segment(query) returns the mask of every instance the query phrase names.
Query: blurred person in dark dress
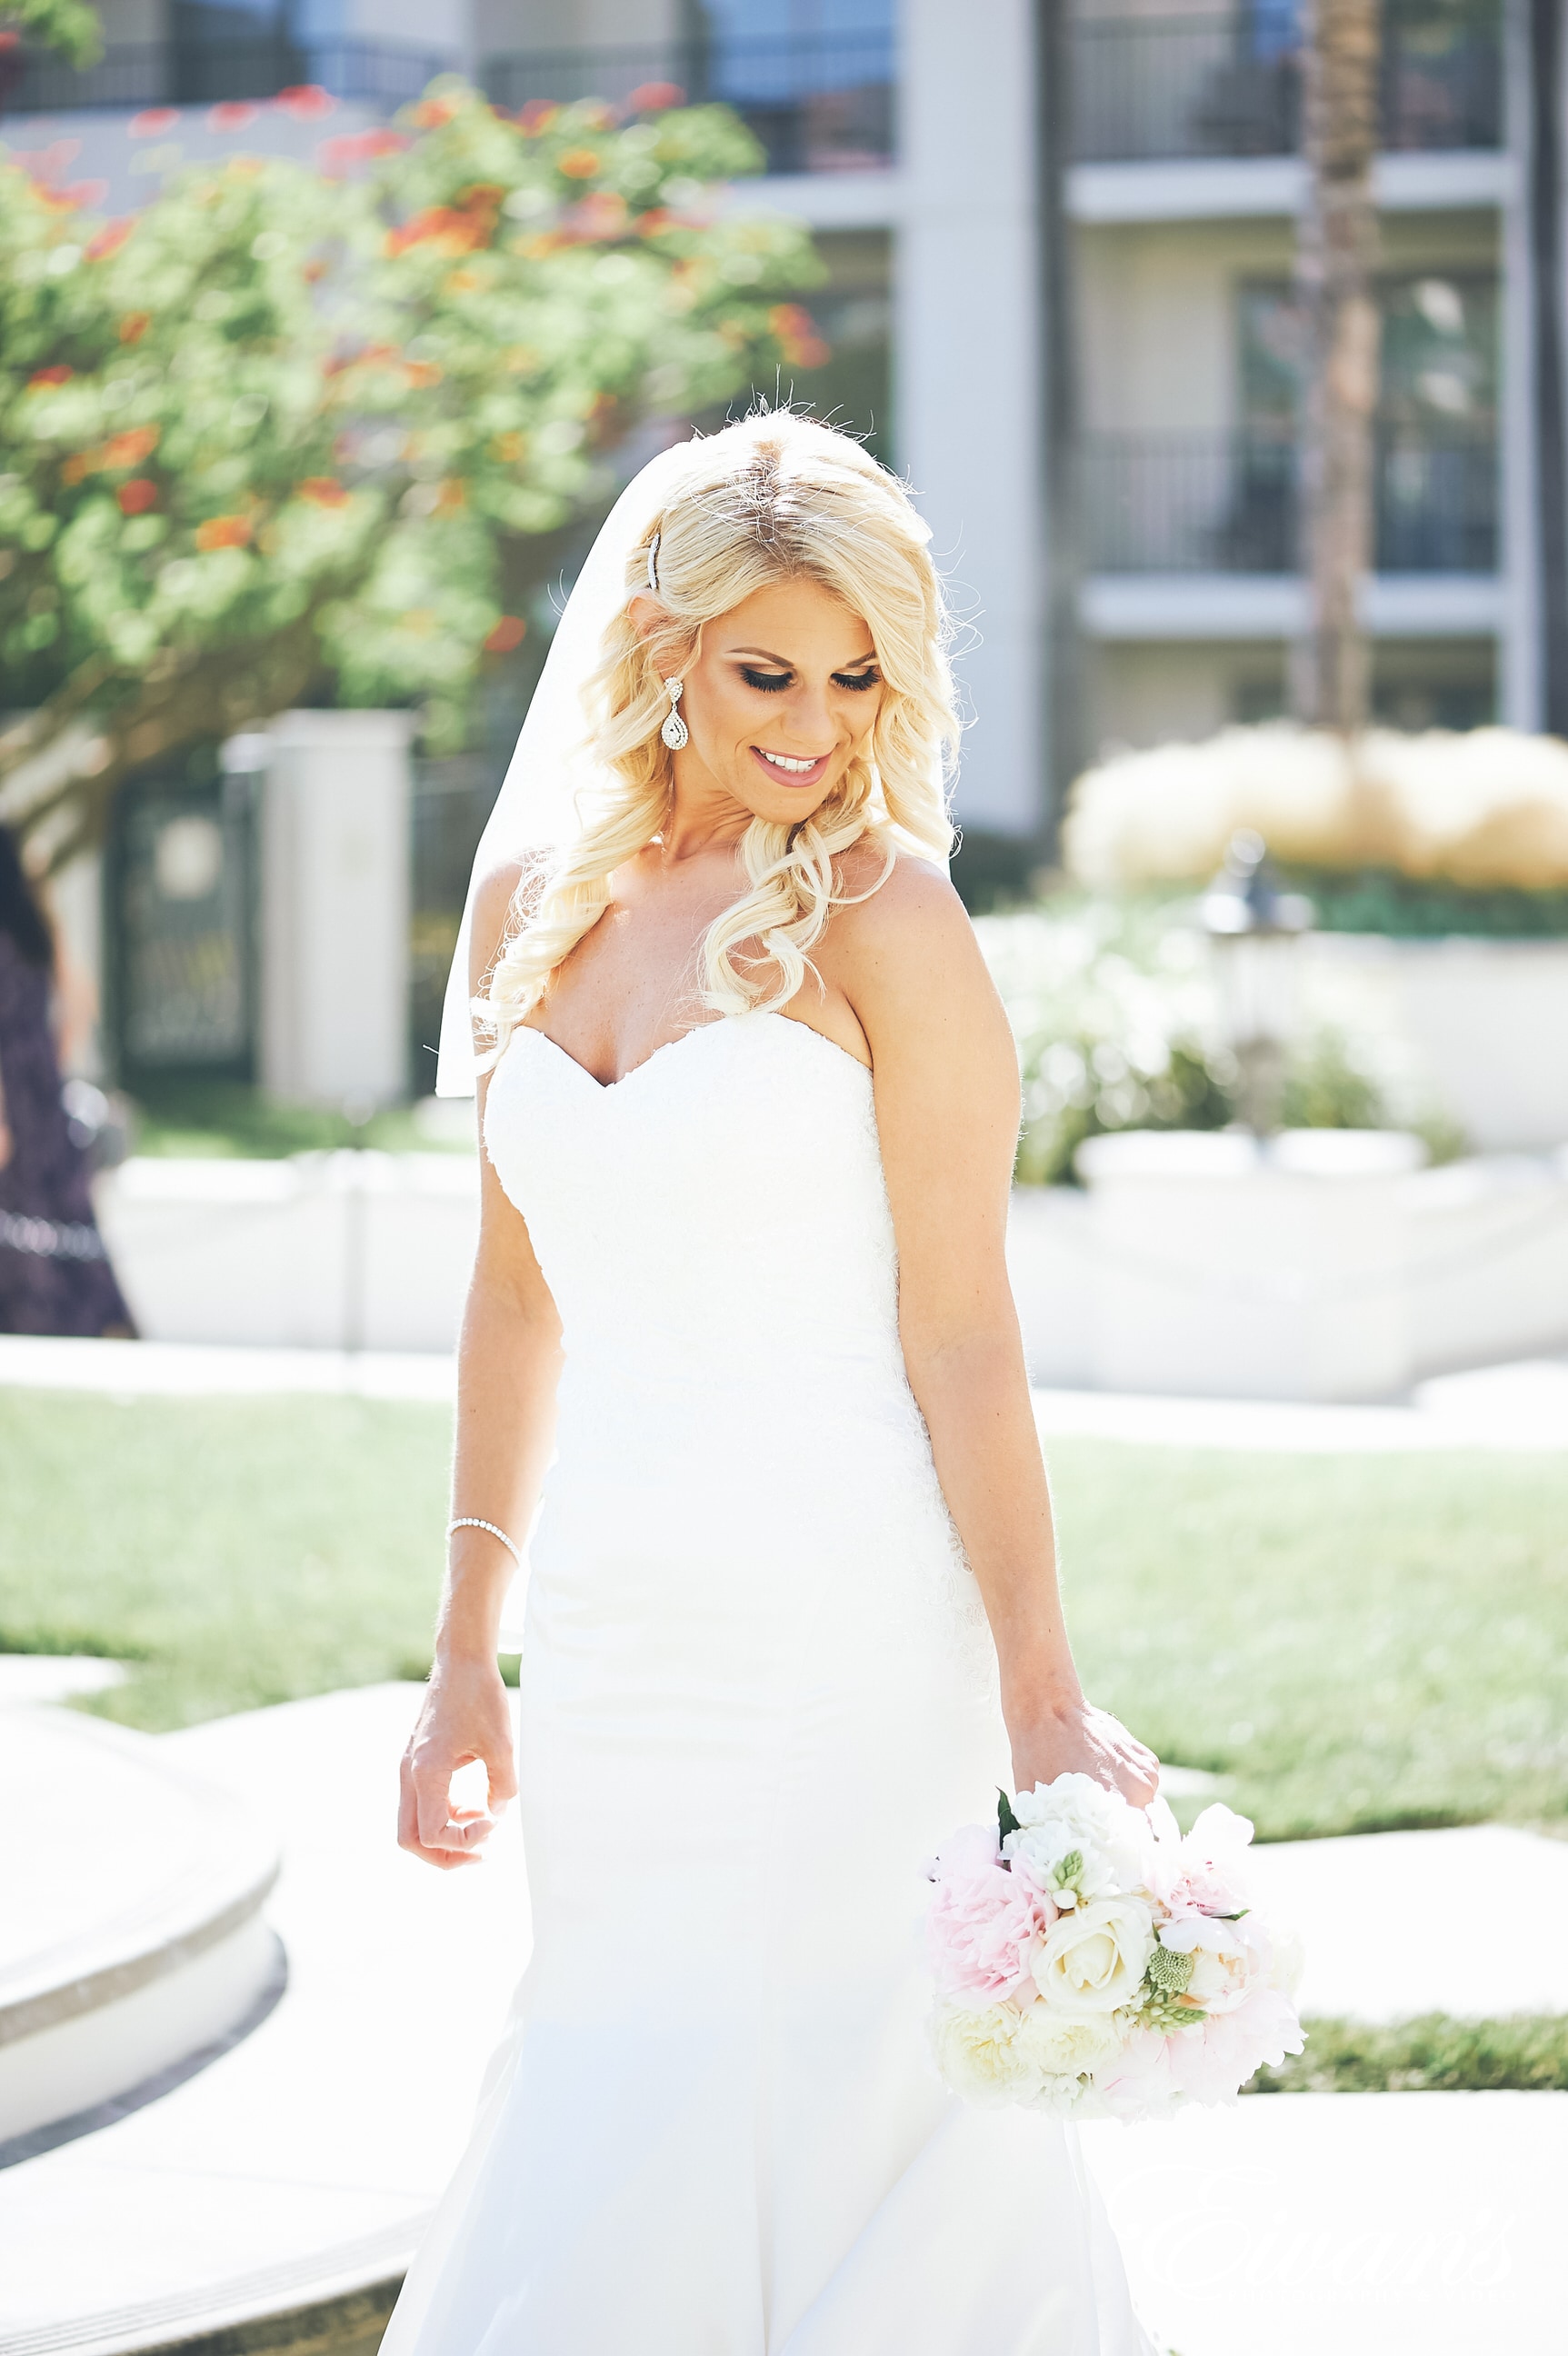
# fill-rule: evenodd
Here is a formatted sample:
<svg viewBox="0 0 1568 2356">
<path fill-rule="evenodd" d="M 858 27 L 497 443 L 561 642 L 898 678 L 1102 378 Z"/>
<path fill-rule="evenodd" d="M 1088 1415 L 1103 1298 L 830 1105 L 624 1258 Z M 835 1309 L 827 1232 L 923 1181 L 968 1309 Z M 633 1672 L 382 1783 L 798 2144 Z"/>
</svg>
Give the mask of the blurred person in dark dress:
<svg viewBox="0 0 1568 2356">
<path fill-rule="evenodd" d="M 58 945 L 8 830 L 0 825 L 0 1333 L 129 1338 L 134 1329 L 94 1220 L 86 1156 L 72 1136 L 63 1096 L 55 1017 L 66 996 Z"/>
</svg>

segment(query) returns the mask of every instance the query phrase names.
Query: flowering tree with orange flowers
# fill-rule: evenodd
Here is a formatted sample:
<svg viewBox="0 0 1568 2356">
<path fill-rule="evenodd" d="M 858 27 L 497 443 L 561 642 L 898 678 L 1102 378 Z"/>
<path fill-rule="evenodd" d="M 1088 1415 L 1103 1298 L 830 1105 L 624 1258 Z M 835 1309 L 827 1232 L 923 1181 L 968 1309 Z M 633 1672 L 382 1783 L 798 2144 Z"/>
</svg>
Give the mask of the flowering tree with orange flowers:
<svg viewBox="0 0 1568 2356">
<path fill-rule="evenodd" d="M 18 48 L 25 43 L 29 48 L 55 50 L 79 68 L 96 62 L 102 51 L 102 29 L 97 11 L 84 0 L 0 0 L 0 62 L 6 49 Z"/>
<path fill-rule="evenodd" d="M 139 215 L 101 222 L 11 167 L 0 168 L 0 658 L 7 675 L 0 704 L 24 715 L 0 729 L 0 810 L 29 838 L 35 864 L 56 869 L 99 835 L 117 785 L 133 771 L 318 694 L 359 703 L 419 701 L 431 741 L 457 742 L 478 667 L 522 635 L 518 609 L 554 535 L 614 489 L 613 450 L 640 417 L 687 412 L 723 399 L 776 361 L 808 366 L 822 357 L 809 316 L 789 297 L 818 273 L 804 233 L 758 214 L 725 212 L 715 187 L 758 162 L 750 135 L 724 109 L 676 107 L 650 90 L 627 120 L 592 104 L 502 114 L 465 86 L 439 85 L 396 126 L 327 142 L 316 169 L 242 155 L 180 173 Z"/>
</svg>

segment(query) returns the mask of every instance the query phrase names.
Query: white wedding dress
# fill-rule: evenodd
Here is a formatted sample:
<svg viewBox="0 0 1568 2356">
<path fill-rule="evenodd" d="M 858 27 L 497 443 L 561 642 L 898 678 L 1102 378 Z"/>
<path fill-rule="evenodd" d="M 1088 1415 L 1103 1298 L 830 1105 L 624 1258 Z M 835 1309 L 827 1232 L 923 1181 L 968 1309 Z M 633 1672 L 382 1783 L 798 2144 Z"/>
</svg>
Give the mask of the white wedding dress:
<svg viewBox="0 0 1568 2356">
<path fill-rule="evenodd" d="M 521 1695 L 521 1790 L 535 1945 L 468 2150 L 403 2290 L 381 2356 L 1148 2356 L 1112 2236 L 1069 2129 L 1042 2115 L 967 2108 L 946 2092 L 926 2054 L 922 1865 L 950 1829 L 988 1814 L 1008 1765 L 989 1638 L 900 1357 L 895 1248 L 866 1070 L 800 1021 L 766 1012 L 706 1023 L 605 1087 L 537 1030 L 515 1033 L 489 1087 L 486 1144 L 507 1193 L 522 1213 L 565 1326 L 558 1451 L 531 1553 Z"/>
</svg>

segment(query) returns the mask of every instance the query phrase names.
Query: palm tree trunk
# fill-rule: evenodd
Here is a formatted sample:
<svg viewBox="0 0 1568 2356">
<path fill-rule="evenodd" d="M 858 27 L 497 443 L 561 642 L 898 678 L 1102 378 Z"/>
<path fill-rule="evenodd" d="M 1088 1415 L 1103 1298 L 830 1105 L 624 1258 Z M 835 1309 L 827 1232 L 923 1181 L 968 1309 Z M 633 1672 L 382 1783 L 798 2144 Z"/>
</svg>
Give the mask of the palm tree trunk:
<svg viewBox="0 0 1568 2356">
<path fill-rule="evenodd" d="M 1550 734 L 1568 737 L 1568 424 L 1564 383 L 1562 109 L 1563 100 L 1563 34 L 1559 0 L 1529 0 L 1528 27 L 1530 73 L 1528 210 L 1530 227 L 1538 524 L 1541 720 Z"/>
<path fill-rule="evenodd" d="M 1370 664 L 1358 614 L 1359 589 L 1374 563 L 1374 429 L 1379 381 L 1380 319 L 1372 282 L 1378 236 L 1370 176 L 1377 145 L 1380 41 L 1380 0 L 1306 0 L 1303 139 L 1309 170 L 1309 196 L 1298 233 L 1297 274 L 1306 324 L 1307 359 L 1301 471 L 1303 558 L 1309 586 L 1309 623 L 1292 666 L 1296 714 L 1310 724 L 1352 734 L 1366 724 Z"/>
</svg>

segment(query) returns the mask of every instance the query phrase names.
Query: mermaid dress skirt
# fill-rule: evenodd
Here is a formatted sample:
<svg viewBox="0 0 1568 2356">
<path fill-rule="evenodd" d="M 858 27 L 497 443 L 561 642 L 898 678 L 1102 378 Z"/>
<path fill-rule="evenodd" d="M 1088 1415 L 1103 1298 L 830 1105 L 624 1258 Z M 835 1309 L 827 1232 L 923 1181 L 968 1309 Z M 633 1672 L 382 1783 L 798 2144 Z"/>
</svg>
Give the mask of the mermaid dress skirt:
<svg viewBox="0 0 1568 2356">
<path fill-rule="evenodd" d="M 984 1814 L 1008 1764 L 984 1613 L 940 1492 L 898 1345 L 895 1249 L 867 1072 L 795 1019 L 756 1012 L 699 1027 L 607 1088 L 537 1031 L 515 1033 L 489 1086 L 485 1143 L 506 1192 L 522 1213 L 565 1326 L 558 1447 L 533 1541 L 524 1608 L 519 1767 L 534 1945 L 467 2152 L 409 2276 L 381 2356 L 1148 2356 L 1115 2246 L 1069 2127 L 1036 2114 L 967 2108 L 939 2082 L 925 2045 L 924 1863 L 951 1827 Z"/>
</svg>

